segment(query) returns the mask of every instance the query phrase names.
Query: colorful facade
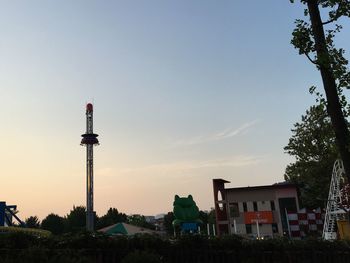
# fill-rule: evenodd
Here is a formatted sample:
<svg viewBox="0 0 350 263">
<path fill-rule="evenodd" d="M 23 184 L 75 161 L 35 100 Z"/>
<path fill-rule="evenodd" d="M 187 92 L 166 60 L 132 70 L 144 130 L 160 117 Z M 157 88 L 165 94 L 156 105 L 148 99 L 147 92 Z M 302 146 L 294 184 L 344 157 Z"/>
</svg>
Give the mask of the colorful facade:
<svg viewBox="0 0 350 263">
<path fill-rule="evenodd" d="M 236 234 L 245 236 L 251 238 L 266 238 L 270 237 L 288 235 L 289 231 L 287 217 L 287 211 L 299 211 L 298 195 L 296 186 L 287 182 L 270 185 L 249 187 L 225 188 L 225 184 L 230 182 L 222 179 L 213 179 L 213 185 L 216 219 L 216 229 L 218 235 L 231 234 Z"/>
</svg>

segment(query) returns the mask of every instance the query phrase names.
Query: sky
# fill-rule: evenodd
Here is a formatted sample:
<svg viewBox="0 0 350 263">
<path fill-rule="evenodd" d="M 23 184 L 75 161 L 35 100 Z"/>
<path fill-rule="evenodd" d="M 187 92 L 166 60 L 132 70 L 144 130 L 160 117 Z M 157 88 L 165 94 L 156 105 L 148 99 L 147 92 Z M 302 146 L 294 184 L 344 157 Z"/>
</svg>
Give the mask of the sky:
<svg viewBox="0 0 350 263">
<path fill-rule="evenodd" d="M 307 92 L 311 85 L 321 86 L 319 72 L 291 46 L 290 41 L 295 19 L 303 17 L 303 7 L 288 1 L 200 0 L 104 0 L 46 1 L 0 0 L 0 103 L 2 144 L 0 148 L 0 200 L 17 205 L 21 219 L 35 215 L 42 219 L 50 213 L 65 215 L 75 206 L 85 205 L 86 195 L 85 149 L 80 144 L 81 134 L 85 132 L 85 103 L 94 103 L 94 132 L 99 134 L 100 145 L 94 149 L 94 204 L 97 214 L 102 216 L 110 206 L 128 214 L 154 215 L 171 211 L 174 195 L 186 196 L 192 194 L 200 210 L 209 210 L 213 205 L 212 179 L 221 178 L 231 182 L 227 187 L 265 185 L 283 181 L 285 166 L 294 160 L 284 152 L 294 124 L 316 99 Z M 350 27 L 346 27 L 336 41 L 346 50 L 350 50 Z"/>
</svg>

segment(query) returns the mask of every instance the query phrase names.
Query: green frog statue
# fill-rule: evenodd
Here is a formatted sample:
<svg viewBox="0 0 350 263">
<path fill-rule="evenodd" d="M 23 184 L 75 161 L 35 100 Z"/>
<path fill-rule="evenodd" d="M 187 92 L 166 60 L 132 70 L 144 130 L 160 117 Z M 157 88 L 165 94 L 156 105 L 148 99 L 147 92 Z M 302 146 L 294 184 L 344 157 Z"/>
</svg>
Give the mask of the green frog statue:
<svg viewBox="0 0 350 263">
<path fill-rule="evenodd" d="M 179 226 L 183 232 L 188 232 L 193 233 L 198 231 L 198 226 L 202 224 L 203 223 L 199 218 L 199 209 L 193 199 L 192 195 L 188 195 L 188 197 L 180 197 L 176 194 L 174 199 L 173 206 L 174 206 L 173 211 L 175 218 L 175 219 L 172 223 L 174 227 Z"/>
</svg>

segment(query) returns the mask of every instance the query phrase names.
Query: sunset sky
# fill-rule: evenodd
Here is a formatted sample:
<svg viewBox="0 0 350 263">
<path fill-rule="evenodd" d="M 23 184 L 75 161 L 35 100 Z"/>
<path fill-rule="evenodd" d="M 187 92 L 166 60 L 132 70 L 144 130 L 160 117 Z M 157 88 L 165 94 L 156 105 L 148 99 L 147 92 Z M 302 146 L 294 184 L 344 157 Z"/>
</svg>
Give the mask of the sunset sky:
<svg viewBox="0 0 350 263">
<path fill-rule="evenodd" d="M 128 214 L 138 213 L 150 215 L 171 211 L 174 195 L 186 196 L 191 193 L 201 210 L 209 210 L 213 205 L 212 178 L 222 178 L 231 182 L 230 187 L 268 184 L 283 181 L 285 166 L 294 159 L 284 153 L 283 147 L 288 143 L 293 125 L 315 100 L 308 92 L 310 85 L 320 85 L 320 76 L 313 66 L 291 46 L 290 40 L 295 18 L 302 18 L 304 8 L 288 1 L 204 0 L 159 0 L 89 1 L 0 0 L 0 103 L 2 144 L 0 150 L 1 173 L 0 198 L 10 204 L 17 204 L 22 219 L 35 214 L 41 219 L 52 212 L 65 216 L 74 205 L 85 205 L 85 149 L 80 144 L 81 134 L 85 132 L 85 103 L 94 103 L 94 131 L 99 134 L 100 146 L 95 148 L 95 211 L 102 216 L 110 206 Z M 350 26 L 348 22 L 336 43 L 348 50 L 347 57 L 350 51 Z"/>
</svg>

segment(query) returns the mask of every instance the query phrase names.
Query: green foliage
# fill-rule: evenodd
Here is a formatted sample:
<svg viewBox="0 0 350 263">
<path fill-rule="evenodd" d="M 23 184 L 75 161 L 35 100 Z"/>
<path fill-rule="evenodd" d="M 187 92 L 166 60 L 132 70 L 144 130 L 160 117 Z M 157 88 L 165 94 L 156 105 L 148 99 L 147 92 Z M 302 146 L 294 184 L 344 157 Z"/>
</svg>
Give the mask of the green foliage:
<svg viewBox="0 0 350 263">
<path fill-rule="evenodd" d="M 94 260 L 83 252 L 85 251 L 69 250 L 64 250 L 62 251 L 54 251 L 57 252 L 52 255 L 53 254 L 49 254 L 48 262 L 53 263 L 62 263 L 60 262 L 69 263 L 93 263 L 96 261 Z M 35 262 L 45 262 L 47 261 L 37 261 Z"/>
<path fill-rule="evenodd" d="M 326 100 L 322 99 L 321 103 L 324 103 L 330 116 L 333 129 L 336 135 L 336 144 L 343 162 L 347 178 L 350 182 L 350 134 L 348 124 L 345 116 L 344 99 L 340 94 L 343 88 L 350 88 L 350 73 L 347 67 L 348 61 L 344 56 L 345 52 L 343 48 L 336 48 L 334 40 L 336 35 L 341 31 L 342 27 L 338 22 L 341 17 L 349 17 L 350 11 L 350 2 L 347 0 L 301 0 L 300 2 L 306 5 L 304 12 L 304 16 L 308 18 L 307 20 L 297 19 L 295 23 L 296 26 L 292 34 L 292 38 L 291 42 L 298 51 L 309 59 L 316 67 L 320 72 L 326 97 Z"/>
<path fill-rule="evenodd" d="M 42 229 L 48 230 L 49 231 L 54 234 L 61 234 L 64 232 L 65 224 L 65 219 L 56 214 L 50 213 L 47 217 L 42 220 L 42 224 L 41 225 Z"/>
<path fill-rule="evenodd" d="M 288 165 L 285 172 L 285 179 L 290 182 L 297 184 L 299 187 L 302 205 L 310 208 L 323 207 L 328 196 L 329 185 L 331 178 L 333 163 L 339 156 L 335 143 L 335 136 L 330 119 L 326 111 L 324 104 L 320 104 L 312 106 L 307 110 L 305 115 L 302 116 L 301 121 L 295 124 L 292 130 L 292 136 L 289 140 L 288 144 L 284 149 L 287 153 L 295 157 L 296 161 Z"/>
<path fill-rule="evenodd" d="M 38 237 L 47 237 L 51 235 L 51 232 L 46 230 L 34 228 L 29 228 L 16 226 L 12 226 L 8 227 L 0 226 L 0 234 L 7 233 L 17 233 L 26 234 Z"/>
<path fill-rule="evenodd" d="M 154 230 L 155 228 L 156 227 L 152 224 L 146 221 L 146 220 L 145 216 L 136 214 L 135 215 L 131 215 L 127 217 L 127 223 L 128 223 L 135 226 L 142 227 Z"/>
<path fill-rule="evenodd" d="M 165 230 L 169 236 L 172 236 L 174 232 L 172 223 L 174 219 L 175 219 L 174 214 L 173 212 L 168 212 L 164 217 L 164 224 L 163 222 Z"/>
<path fill-rule="evenodd" d="M 84 206 L 73 206 L 73 208 L 70 212 L 66 217 L 66 231 L 69 232 L 80 232 L 85 230 L 86 224 L 86 210 Z"/>
<path fill-rule="evenodd" d="M 216 224 L 216 218 L 215 209 L 213 208 L 212 207 L 208 214 L 208 223 L 211 224 Z"/>
<path fill-rule="evenodd" d="M 73 206 L 73 208 L 70 212 L 66 217 L 62 217 L 56 214 L 51 213 L 45 218 L 43 220 L 41 224 L 41 228 L 47 230 L 56 235 L 72 232 L 73 233 L 77 233 L 85 231 L 86 221 L 86 210 L 84 206 Z M 115 208 L 110 208 L 105 215 L 99 218 L 95 215 L 95 221 L 96 229 L 100 229 L 104 227 L 112 225 L 119 222 L 126 222 L 127 218 L 126 214 L 117 212 L 119 211 Z"/>
<path fill-rule="evenodd" d="M 121 222 L 127 222 L 127 218 L 126 214 L 122 213 L 118 213 L 120 212 L 115 208 L 109 208 L 109 209 L 106 214 L 99 218 L 98 219 L 96 224 L 96 228 L 99 229 L 115 224 Z"/>
<path fill-rule="evenodd" d="M 347 67 L 349 61 L 344 57 L 345 51 L 343 48 L 336 48 L 334 42 L 336 34 L 340 32 L 343 27 L 337 23 L 340 17 L 349 17 L 350 11 L 350 2 L 342 0 L 324 0 L 319 2 L 319 8 L 323 9 L 322 14 L 326 17 L 323 22 L 324 26 L 328 26 L 325 32 L 325 44 L 326 52 L 322 54 L 316 52 L 316 46 L 315 37 L 313 33 L 311 22 L 301 19 L 296 19 L 295 24 L 295 28 L 292 34 L 291 44 L 299 51 L 299 54 L 306 55 L 309 60 L 316 65 L 318 69 L 322 66 L 331 70 L 336 81 L 338 88 L 350 88 L 350 73 Z M 304 17 L 309 17 L 309 10 L 305 8 L 304 13 Z M 307 1 L 301 1 L 302 3 L 307 4 Z"/>
<path fill-rule="evenodd" d="M 161 239 L 160 237 L 148 234 L 143 234 L 139 235 L 136 235 L 130 238 L 128 238 L 128 246 L 131 248 L 139 250 L 156 251 L 160 251 L 166 249 L 166 247 L 170 245 L 169 244 L 166 240 Z"/>
<path fill-rule="evenodd" d="M 110 247 L 110 241 L 106 235 L 99 233 L 94 233 L 83 231 L 84 232 L 74 233 L 69 233 L 59 236 L 55 241 L 59 246 L 59 248 L 82 249 L 80 248 L 87 249 L 92 249 L 105 248 Z"/>
<path fill-rule="evenodd" d="M 340 241 L 330 242 L 314 239 L 298 241 L 291 241 L 287 239 L 253 240 L 248 240 L 238 236 L 229 236 L 217 237 L 209 239 L 199 235 L 185 236 L 171 242 L 149 235 L 144 235 L 127 238 L 123 237 L 112 238 L 102 235 L 85 232 L 77 234 L 68 234 L 57 236 L 51 236 L 47 238 L 40 238 L 30 235 L 14 233 L 0 235 L 0 262 L 61 262 L 74 263 L 103 262 L 121 262 L 125 263 L 140 262 L 171 262 L 175 263 L 190 262 L 280 262 L 288 257 L 288 262 L 299 262 L 301 255 L 305 258 L 332 257 L 332 262 L 344 262 L 349 259 L 350 247 L 348 241 Z M 268 255 L 274 255 L 275 260 L 265 257 Z"/>
<path fill-rule="evenodd" d="M 179 236 L 174 244 L 174 245 L 176 248 L 177 249 L 208 249 L 211 247 L 212 241 L 213 240 L 210 240 L 204 236 L 200 235 L 195 235 L 186 234 Z"/>
<path fill-rule="evenodd" d="M 130 253 L 120 262 L 123 263 L 158 263 L 162 262 L 160 256 L 154 253 L 152 253 L 145 251 L 135 251 Z"/>
<path fill-rule="evenodd" d="M 27 233 L 19 232 L 11 232 L 9 233 L 1 233 L 0 236 L 0 248 L 10 248 L 23 249 L 32 247 L 38 245 L 40 241 L 37 236 L 32 235 Z"/>
<path fill-rule="evenodd" d="M 40 222 L 37 216 L 30 216 L 30 217 L 25 219 L 25 223 L 27 227 L 32 228 L 39 228 L 40 226 Z"/>
<path fill-rule="evenodd" d="M 350 150 L 346 146 L 347 130 L 340 130 L 340 119 L 346 119 L 349 115 L 349 106 L 344 95 L 342 93 L 342 88 L 349 88 L 350 82 L 350 74 L 347 68 L 348 61 L 344 58 L 345 51 L 341 48 L 335 48 L 334 40 L 336 35 L 342 28 L 339 24 L 335 23 L 341 16 L 349 16 L 350 10 L 350 5 L 348 1 L 338 0 L 325 0 L 318 1 L 317 6 L 324 10 L 320 13 L 327 16 L 322 26 L 314 21 L 309 22 L 301 19 L 295 21 L 296 26 L 292 34 L 292 38 L 291 43 L 299 50 L 299 54 L 303 54 L 319 68 L 325 68 L 335 80 L 337 94 L 343 116 L 340 116 L 339 112 L 333 116 L 332 121 L 328 112 L 335 112 L 334 103 L 330 106 L 328 95 L 326 100 L 321 92 L 317 91 L 316 87 L 312 86 L 309 91 L 317 96 L 317 105 L 310 107 L 302 117 L 301 122 L 294 125 L 293 134 L 287 146 L 284 148 L 286 152 L 296 158 L 295 162 L 287 166 L 285 173 L 285 180 L 298 184 L 300 189 L 301 199 L 304 206 L 311 207 L 323 207 L 327 198 L 331 176 L 333 163 L 338 158 L 342 157 L 345 166 L 347 159 L 344 159 L 344 154 L 339 154 L 341 147 L 345 147 L 346 151 Z M 325 32 L 324 47 L 321 40 L 316 41 L 315 33 L 315 26 L 319 32 Z M 310 16 L 308 1 L 300 1 L 304 4 L 308 4 L 304 12 L 305 17 Z M 332 81 L 328 78 L 324 83 L 326 91 L 331 89 L 326 85 Z M 338 137 L 338 148 L 336 138 L 335 131 L 337 131 Z M 325 31 L 323 27 L 327 27 Z"/>
<path fill-rule="evenodd" d="M 0 263 L 15 263 L 19 262 L 28 263 L 60 263 L 62 262 L 67 263 L 91 263 L 95 262 L 92 258 L 85 254 L 84 251 L 68 250 L 48 250 L 44 248 L 38 247 L 29 247 L 31 248 L 16 250 L 18 249 L 8 249 L 0 251 Z"/>
<path fill-rule="evenodd" d="M 234 247 L 234 248 L 238 249 L 243 247 L 244 245 L 245 240 L 242 236 L 236 235 L 224 235 L 224 236 L 212 238 L 210 242 L 212 248 L 217 249 L 229 249 Z"/>
<path fill-rule="evenodd" d="M 305 162 L 309 162 L 313 161 L 318 162 L 322 160 L 329 155 L 333 157 L 337 155 L 337 150 L 335 146 L 335 135 L 330 123 L 330 119 L 325 109 L 324 105 L 320 104 L 318 105 L 311 106 L 301 118 L 301 122 L 294 124 L 294 129 L 291 130 L 293 134 L 289 141 L 288 145 L 284 148 L 288 154 L 295 156 L 297 161 Z"/>
</svg>

